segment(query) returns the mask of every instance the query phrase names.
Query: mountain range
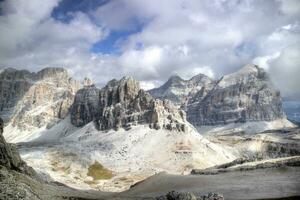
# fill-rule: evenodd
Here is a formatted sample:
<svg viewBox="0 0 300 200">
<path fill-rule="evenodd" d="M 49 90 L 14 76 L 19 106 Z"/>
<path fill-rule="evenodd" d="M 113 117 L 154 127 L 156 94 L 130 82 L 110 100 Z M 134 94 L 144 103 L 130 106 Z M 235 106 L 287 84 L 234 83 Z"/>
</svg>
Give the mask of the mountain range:
<svg viewBox="0 0 300 200">
<path fill-rule="evenodd" d="M 85 78 L 82 83 L 72 78 L 64 68 L 46 68 L 36 73 L 12 68 L 2 70 L 0 74 L 0 114 L 5 123 L 3 135 L 8 142 L 19 143 L 18 148 L 23 159 L 36 170 L 38 174 L 48 181 L 58 181 L 76 188 L 97 189 L 104 191 L 124 191 L 137 182 L 161 171 L 177 174 L 187 174 L 196 169 L 200 170 L 230 162 L 240 158 L 265 159 L 299 155 L 300 151 L 299 132 L 296 125 L 287 120 L 283 110 L 280 92 L 273 87 L 266 72 L 257 66 L 248 64 L 236 72 L 214 80 L 201 73 L 188 80 L 184 80 L 178 76 L 173 76 L 161 87 L 146 91 L 140 88 L 139 82 L 132 77 L 124 77 L 119 80 L 112 79 L 104 87 L 98 88 L 91 79 Z M 109 174 L 109 178 L 96 178 L 90 170 L 100 165 Z"/>
</svg>

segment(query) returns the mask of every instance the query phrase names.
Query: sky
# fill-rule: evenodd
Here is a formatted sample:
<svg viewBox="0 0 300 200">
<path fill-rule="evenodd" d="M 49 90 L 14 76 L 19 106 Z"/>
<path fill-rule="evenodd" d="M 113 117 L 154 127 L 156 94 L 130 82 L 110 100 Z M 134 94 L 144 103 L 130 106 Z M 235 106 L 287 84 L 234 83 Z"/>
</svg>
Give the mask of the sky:
<svg viewBox="0 0 300 200">
<path fill-rule="evenodd" d="M 140 81 L 143 88 L 148 89 L 159 86 L 171 76 L 176 74 L 187 79 L 197 74 L 202 73 L 216 79 L 224 75 L 235 71 L 249 63 L 254 63 L 267 70 L 274 84 L 281 92 L 284 97 L 288 99 L 300 100 L 300 0 L 294 0 L 157 0 L 42 0 L 0 0 L 0 69 L 8 67 L 37 71 L 45 67 L 65 67 L 78 81 L 88 76 L 98 85 L 103 85 L 109 80 L 127 75 L 133 76 Z"/>
</svg>

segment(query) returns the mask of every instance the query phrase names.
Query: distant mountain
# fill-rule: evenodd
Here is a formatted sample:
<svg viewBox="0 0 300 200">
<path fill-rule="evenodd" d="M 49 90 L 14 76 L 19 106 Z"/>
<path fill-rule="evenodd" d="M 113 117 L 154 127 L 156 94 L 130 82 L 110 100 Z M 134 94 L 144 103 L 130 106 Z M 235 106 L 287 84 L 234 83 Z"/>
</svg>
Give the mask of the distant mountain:
<svg viewBox="0 0 300 200">
<path fill-rule="evenodd" d="M 205 93 L 212 88 L 215 83 L 214 82 L 214 81 L 207 76 L 203 74 L 200 74 L 195 76 L 188 80 L 184 80 L 178 76 L 173 76 L 169 78 L 167 82 L 160 87 L 155 89 L 149 90 L 149 92 L 154 98 L 163 99 L 167 99 L 172 101 L 177 105 L 185 105 L 191 96 L 192 96 L 197 92 L 201 90 Z"/>
<path fill-rule="evenodd" d="M 300 125 L 300 101 L 284 101 L 283 104 L 283 108 L 286 114 L 288 119 L 292 121 L 298 123 L 296 124 Z"/>
<path fill-rule="evenodd" d="M 36 132 L 30 132 L 28 138 L 25 132 L 8 132 L 4 134 L 14 142 L 24 142 L 25 149 L 30 149 L 30 151 L 21 151 L 21 155 L 25 157 L 28 164 L 70 186 L 80 188 L 96 188 L 107 191 L 119 191 L 127 189 L 137 181 L 161 171 L 167 171 L 173 173 L 188 173 L 194 168 L 205 168 L 231 161 L 237 157 L 232 152 L 205 139 L 191 124 L 187 122 L 185 112 L 174 105 L 171 101 L 155 99 L 147 92 L 140 89 L 138 81 L 131 77 L 124 77 L 119 80 L 111 80 L 102 88 L 97 88 L 91 81 L 86 79 L 83 87 L 77 91 L 67 117 L 47 129 Z M 96 160 L 107 169 L 113 172 L 113 177 L 109 180 L 95 180 L 86 173 Z M 31 144 L 38 148 L 31 149 Z M 31 125 L 31 121 L 24 124 Z M 67 172 L 66 176 L 61 174 Z"/>
<path fill-rule="evenodd" d="M 25 131 L 31 131 L 43 127 L 49 127 L 51 126 L 68 115 L 70 106 L 72 105 L 76 91 L 80 88 L 80 84 L 69 76 L 66 70 L 62 68 L 46 68 L 36 73 L 23 70 L 18 70 L 10 68 L 1 71 L 0 76 L 0 114 L 11 128 L 15 127 L 18 129 Z"/>
<path fill-rule="evenodd" d="M 282 107 L 280 92 L 273 88 L 265 71 L 261 68 L 255 65 L 247 65 L 235 73 L 224 76 L 216 82 L 201 74 L 187 81 L 177 77 L 171 77 L 165 84 L 158 88 L 151 90 L 150 93 L 154 96 L 161 99 L 169 99 L 180 105 L 187 111 L 187 120 L 195 126 L 229 124 L 227 123 L 253 121 L 270 121 L 286 117 L 285 116 Z"/>
<path fill-rule="evenodd" d="M 196 126 L 225 124 L 235 122 L 258 121 L 270 121 L 285 117 L 282 106 L 280 92 L 274 89 L 271 85 L 268 76 L 264 70 L 254 65 L 248 65 L 235 73 L 227 75 L 221 78 L 214 87 L 201 101 L 195 100 L 195 98 L 191 98 L 187 107 L 187 117 L 189 121 Z"/>
<path fill-rule="evenodd" d="M 10 126 L 10 132 L 14 137 L 18 135 L 14 128 L 15 126 L 20 130 L 33 132 L 32 130 L 44 127 L 50 127 L 71 113 L 70 117 L 73 125 L 80 127 L 94 120 L 99 130 L 127 128 L 137 124 L 146 124 L 157 129 L 161 128 L 183 130 L 185 126 L 185 113 L 174 106 L 169 100 L 186 111 L 188 121 L 196 126 L 225 124 L 235 122 L 258 121 L 269 121 L 285 117 L 282 107 L 280 93 L 273 88 L 269 82 L 268 76 L 264 70 L 254 65 L 248 65 L 235 73 L 227 75 L 216 81 L 202 74 L 195 76 L 188 80 L 184 80 L 177 76 L 172 76 L 165 84 L 158 88 L 150 90 L 149 93 L 141 90 L 137 81 L 130 77 L 125 77 L 120 80 L 113 80 L 100 90 L 90 80 L 86 79 L 83 87 L 70 77 L 64 68 L 47 68 L 35 73 L 24 70 L 6 69 L 0 72 L 0 114 Z"/>
<path fill-rule="evenodd" d="M 0 97 L 1 115 L 6 116 L 6 124 L 3 135 L 8 142 L 23 142 L 19 146 L 21 154 L 27 163 L 53 179 L 73 187 L 89 189 L 93 188 L 108 191 L 119 191 L 127 189 L 133 184 L 155 173 L 163 171 L 176 174 L 189 173 L 193 168 L 202 169 L 225 163 L 240 157 L 276 157 L 282 155 L 287 156 L 298 154 L 299 145 L 294 143 L 298 133 L 295 129 L 290 131 L 287 138 L 287 128 L 294 128 L 293 124 L 281 119 L 284 115 L 282 110 L 280 94 L 269 83 L 266 73 L 255 65 L 249 65 L 235 73 L 225 76 L 217 82 L 201 74 L 189 80 L 183 80 L 178 77 L 173 77 L 162 87 L 149 93 L 140 88 L 138 81 L 131 77 L 124 77 L 119 80 L 111 80 L 102 88 L 97 88 L 90 79 L 85 79 L 82 86 L 71 78 L 63 68 L 47 68 L 36 73 L 11 69 L 4 70 L 0 74 Z M 111 172 L 112 176 L 110 180 L 99 180 L 89 175 L 95 165 Z M 159 95 L 159 99 L 152 97 L 150 93 L 155 93 Z M 171 102 L 174 97 L 176 105 Z M 232 122 L 248 122 L 246 123 L 230 123 Z M 164 91 L 161 96 L 159 91 Z M 180 108 L 186 109 L 187 113 Z M 204 125 L 214 125 L 208 127 Z"/>
</svg>

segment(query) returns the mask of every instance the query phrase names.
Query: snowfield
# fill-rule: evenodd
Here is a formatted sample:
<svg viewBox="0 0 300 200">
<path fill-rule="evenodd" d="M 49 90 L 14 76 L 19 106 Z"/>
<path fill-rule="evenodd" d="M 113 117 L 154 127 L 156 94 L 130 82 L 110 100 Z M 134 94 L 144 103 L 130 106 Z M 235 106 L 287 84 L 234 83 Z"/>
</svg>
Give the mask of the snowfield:
<svg viewBox="0 0 300 200">
<path fill-rule="evenodd" d="M 241 123 L 232 123 L 224 125 L 210 126 L 205 126 L 197 127 L 197 130 L 203 135 L 211 135 L 209 136 L 216 135 L 223 135 L 236 133 L 241 132 L 243 132 L 247 134 L 254 134 L 268 130 L 272 130 L 289 128 L 293 128 L 297 127 L 297 126 L 285 118 L 281 119 L 280 119 L 272 121 L 260 121 Z"/>
<path fill-rule="evenodd" d="M 75 128 L 70 124 L 68 118 L 59 123 L 50 129 L 38 134 L 39 136 L 27 143 L 21 144 L 19 149 L 22 157 L 27 163 L 50 179 L 61 182 L 73 187 L 84 189 L 94 188 L 106 191 L 122 191 L 129 188 L 129 186 L 154 174 L 160 172 L 165 171 L 172 174 L 188 174 L 193 168 L 198 168 L 202 169 L 234 160 L 236 158 L 232 153 L 202 137 L 191 125 L 186 132 L 182 132 L 150 129 L 147 125 L 142 125 L 136 126 L 129 130 L 107 131 L 98 131 L 92 122 L 81 128 Z M 89 166 L 96 162 L 95 161 L 99 162 L 106 168 L 112 171 L 115 176 L 110 180 L 95 180 L 91 177 L 87 176 Z"/>
<path fill-rule="evenodd" d="M 117 192 L 126 190 L 135 183 L 163 171 L 172 174 L 189 174 L 192 169 L 203 169 L 228 162 L 243 156 L 254 156 L 259 152 L 265 152 L 266 142 L 284 142 L 282 135 L 260 133 L 264 131 L 285 128 L 291 128 L 296 127 L 286 119 L 267 122 L 252 122 L 231 124 L 220 126 L 209 126 L 196 129 L 188 123 L 186 132 L 150 129 L 148 125 L 136 125 L 129 130 L 119 129 L 121 130 L 98 131 L 92 122 L 80 128 L 72 126 L 69 116 L 49 129 L 43 128 L 30 132 L 16 131 L 10 126 L 6 127 L 5 136 L 9 142 L 19 142 L 19 150 L 23 159 L 46 179 L 50 181 L 57 181 L 78 189 L 94 189 Z M 97 161 L 113 173 L 113 178 L 106 180 L 95 180 L 88 175 L 88 168 Z M 287 139 L 286 143 L 300 142 L 296 134 Z"/>
</svg>

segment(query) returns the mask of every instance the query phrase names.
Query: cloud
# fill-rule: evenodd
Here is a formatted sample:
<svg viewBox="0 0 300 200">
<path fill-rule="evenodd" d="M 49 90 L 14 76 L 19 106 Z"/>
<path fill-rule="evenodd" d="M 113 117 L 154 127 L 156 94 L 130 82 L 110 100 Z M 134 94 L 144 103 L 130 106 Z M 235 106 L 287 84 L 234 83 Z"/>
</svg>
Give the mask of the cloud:
<svg viewBox="0 0 300 200">
<path fill-rule="evenodd" d="M 280 0 L 278 1 L 280 4 L 280 8 L 283 13 L 289 15 L 299 15 L 300 11 L 300 4 L 298 0 Z"/>
<path fill-rule="evenodd" d="M 278 58 L 280 56 L 281 52 L 278 52 L 274 53 L 275 54 L 265 56 L 257 57 L 253 60 L 253 64 L 257 65 L 265 69 L 265 70 L 269 70 L 270 68 L 270 62 L 274 59 Z"/>
<path fill-rule="evenodd" d="M 270 61 L 270 67 L 269 72 L 276 87 L 279 88 L 283 95 L 288 98 L 295 98 L 300 99 L 300 82 L 299 78 L 300 72 L 300 61 L 299 57 L 300 53 L 300 47 L 298 44 L 297 46 L 293 46 L 286 49 L 280 54 L 280 56 Z"/>
<path fill-rule="evenodd" d="M 69 13 L 73 18 L 67 23 L 53 19 L 51 13 L 54 8 L 59 5 L 59 1 L 35 1 L 25 2 L 21 0 L 15 0 L 11 1 L 3 1 L 0 8 L 5 11 L 4 15 L 0 16 L 0 58 L 2 67 L 7 67 L 26 68 L 30 70 L 35 71 L 47 66 L 60 66 L 68 68 L 71 73 L 77 77 L 86 76 L 93 73 L 93 78 L 98 79 L 97 75 L 101 75 L 96 82 L 103 83 L 101 76 L 117 75 L 111 71 L 118 71 L 116 70 L 103 70 L 108 67 L 107 64 L 111 65 L 114 59 L 101 55 L 94 55 L 89 50 L 94 43 L 106 37 L 108 32 L 104 27 L 94 24 L 90 18 L 86 13 L 78 12 Z"/>
<path fill-rule="evenodd" d="M 296 47 L 300 45 L 299 27 L 300 11 L 300 2 L 296 0 L 252 1 L 184 0 L 154 0 L 150 1 L 130 0 L 107 1 L 91 11 L 65 12 L 71 18 L 69 22 L 59 21 L 51 16 L 53 9 L 61 4 L 59 0 L 41 1 L 36 0 L 30 1 L 12 0 L 1 2 L 0 31 L 0 65 L 37 70 L 46 66 L 64 66 L 76 77 L 81 79 L 85 76 L 89 76 L 94 79 L 97 84 L 104 84 L 108 79 L 119 78 L 124 75 L 131 75 L 142 81 L 143 87 L 148 88 L 159 85 L 173 74 L 178 74 L 185 78 L 189 78 L 198 73 L 204 73 L 215 78 L 234 71 L 246 64 L 252 62 L 259 63 L 270 72 L 273 80 L 279 79 L 276 75 L 283 68 L 278 66 L 291 66 L 287 69 L 299 76 L 299 72 L 292 66 L 299 61 L 299 52 Z M 123 34 L 122 42 L 115 45 L 112 41 L 111 45 L 118 49 L 118 54 L 96 53 L 91 51 L 92 46 L 99 43 L 116 31 L 121 33 L 130 31 L 130 34 Z M 286 80 L 282 79 L 280 88 L 285 95 L 290 95 L 299 81 L 295 79 Z M 288 60 L 293 58 L 293 64 Z"/>
</svg>

